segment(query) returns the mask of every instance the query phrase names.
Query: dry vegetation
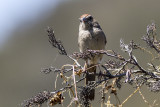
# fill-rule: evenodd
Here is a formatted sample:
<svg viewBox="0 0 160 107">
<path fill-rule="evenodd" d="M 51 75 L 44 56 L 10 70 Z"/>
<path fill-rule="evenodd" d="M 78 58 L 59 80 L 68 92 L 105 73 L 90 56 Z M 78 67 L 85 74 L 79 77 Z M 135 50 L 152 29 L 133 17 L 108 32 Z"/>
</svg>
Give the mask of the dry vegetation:
<svg viewBox="0 0 160 107">
<path fill-rule="evenodd" d="M 77 107 L 90 107 L 91 105 L 90 101 L 88 98 L 91 89 L 100 89 L 101 97 L 101 106 L 105 105 L 108 107 L 122 107 L 124 103 L 128 101 L 135 93 L 139 93 L 145 103 L 150 107 L 157 106 L 156 102 L 156 98 L 151 105 L 145 98 L 141 91 L 141 86 L 146 85 L 151 92 L 160 92 L 160 65 L 156 65 L 160 58 L 160 41 L 157 37 L 156 31 L 156 27 L 155 22 L 147 26 L 146 34 L 142 38 L 145 44 L 145 46 L 141 46 L 144 44 L 136 44 L 133 40 L 128 44 L 124 43 L 123 39 L 120 40 L 120 47 L 123 52 L 127 53 L 128 56 L 123 56 L 113 50 L 87 50 L 83 53 L 78 52 L 74 52 L 72 55 L 68 55 L 61 41 L 56 39 L 52 28 L 48 27 L 47 31 L 48 33 L 49 41 L 53 47 L 58 48 L 59 54 L 64 55 L 70 59 L 73 60 L 73 64 L 68 64 L 62 65 L 62 67 L 58 69 L 53 67 L 42 69 L 41 73 L 42 72 L 49 75 L 52 72 L 56 72 L 57 76 L 55 83 L 55 89 L 56 89 L 57 79 L 58 77 L 62 79 L 65 84 L 63 88 L 51 91 L 44 91 L 39 93 L 34 97 L 24 101 L 22 104 L 23 107 L 38 106 L 42 106 L 40 105 L 46 102 L 48 105 L 53 106 L 57 104 L 62 104 L 65 99 L 62 93 L 70 93 L 71 100 L 68 106 L 71 106 L 74 102 Z M 79 59 L 88 59 L 98 54 L 104 54 L 104 57 L 110 58 L 104 63 L 93 65 L 99 67 L 96 74 L 97 80 L 92 84 L 83 86 L 77 85 L 81 82 L 83 84 L 86 76 L 87 70 L 91 68 L 84 69 L 84 65 L 79 65 Z M 136 90 L 128 96 L 124 101 L 119 101 L 122 99 L 118 99 L 118 91 L 122 86 L 122 84 L 128 84 L 132 85 Z M 134 53 L 135 49 L 137 51 L 143 51 L 143 52 L 151 55 L 151 60 L 147 63 L 148 68 L 145 68 L 141 65 L 139 63 Z M 115 96 L 117 103 L 113 105 L 110 101 L 110 94 L 116 95 Z M 70 76 L 66 75 L 71 72 Z"/>
</svg>

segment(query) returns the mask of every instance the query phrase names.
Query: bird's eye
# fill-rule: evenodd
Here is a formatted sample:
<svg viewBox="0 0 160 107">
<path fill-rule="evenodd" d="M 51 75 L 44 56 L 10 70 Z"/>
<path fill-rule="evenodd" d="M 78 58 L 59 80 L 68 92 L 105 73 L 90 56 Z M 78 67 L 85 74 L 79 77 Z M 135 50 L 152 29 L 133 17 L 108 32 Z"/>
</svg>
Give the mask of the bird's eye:
<svg viewBox="0 0 160 107">
<path fill-rule="evenodd" d="M 94 19 L 92 18 L 94 17 L 90 16 L 89 15 L 88 20 L 92 21 Z"/>
</svg>

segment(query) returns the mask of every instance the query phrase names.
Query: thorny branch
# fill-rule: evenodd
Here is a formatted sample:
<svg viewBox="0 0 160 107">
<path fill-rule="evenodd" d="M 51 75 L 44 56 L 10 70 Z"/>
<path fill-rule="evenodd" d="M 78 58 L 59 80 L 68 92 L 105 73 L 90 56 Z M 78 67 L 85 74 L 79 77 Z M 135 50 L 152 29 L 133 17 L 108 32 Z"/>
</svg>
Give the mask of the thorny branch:
<svg viewBox="0 0 160 107">
<path fill-rule="evenodd" d="M 126 57 L 119 54 L 113 50 L 86 50 L 86 51 L 82 53 L 78 52 L 74 52 L 72 55 L 68 55 L 61 41 L 59 40 L 57 41 L 55 37 L 53 29 L 49 27 L 47 29 L 49 40 L 52 46 L 58 49 L 60 54 L 62 55 L 66 55 L 69 59 L 73 60 L 74 64 L 70 64 L 62 65 L 62 67 L 58 69 L 53 67 L 42 69 L 41 72 L 48 74 L 52 72 L 54 72 L 61 77 L 67 85 L 62 88 L 58 90 L 49 92 L 50 91 L 45 91 L 40 93 L 34 97 L 24 101 L 22 105 L 24 106 L 22 107 L 28 107 L 36 105 L 40 105 L 45 102 L 48 102 L 49 105 L 53 106 L 57 104 L 61 104 L 62 103 L 64 99 L 63 94 L 65 92 L 69 92 L 66 90 L 70 90 L 73 94 L 72 99 L 69 105 L 69 106 L 73 103 L 77 104 L 82 106 L 89 107 L 91 104 L 88 98 L 89 94 L 90 94 L 90 90 L 94 89 L 99 88 L 101 89 L 100 93 L 102 94 L 102 98 L 103 104 L 107 104 L 103 102 L 105 101 L 106 93 L 113 94 L 115 95 L 118 100 L 117 101 L 119 102 L 119 106 L 121 106 L 136 92 L 134 92 L 124 101 L 120 105 L 120 100 L 118 99 L 117 94 L 118 88 L 121 88 L 122 84 L 128 83 L 137 87 L 138 87 L 136 93 L 139 89 L 140 91 L 139 86 L 146 85 L 149 89 L 150 90 L 154 92 L 159 92 L 160 90 L 160 65 L 155 65 L 152 59 L 150 63 L 148 63 L 149 67 L 150 68 L 145 68 L 141 65 L 139 63 L 134 54 L 134 50 L 136 50 L 146 52 L 152 54 L 152 56 L 154 56 L 152 52 L 147 50 L 149 47 L 157 52 L 155 55 L 159 57 L 160 55 L 160 40 L 158 40 L 156 32 L 156 27 L 154 23 L 151 23 L 153 24 L 147 26 L 147 31 L 146 35 L 142 37 L 142 40 L 144 40 L 148 47 L 147 48 L 140 45 L 135 43 L 133 40 L 128 44 L 124 43 L 123 39 L 120 40 L 120 47 L 122 51 L 128 53 L 127 59 Z M 103 54 L 105 58 L 106 56 L 111 59 L 108 60 L 104 62 L 106 63 L 94 65 L 99 67 L 100 68 L 101 67 L 96 74 L 96 75 L 98 79 L 93 84 L 84 86 L 78 86 L 77 84 L 84 80 L 85 79 L 86 71 L 79 63 L 78 60 L 81 59 L 89 59 L 99 54 Z M 73 74 L 69 76 L 65 75 L 70 72 Z M 144 100 L 145 99 L 141 92 L 140 94 Z M 111 102 L 109 100 L 110 96 L 109 95 L 107 102 Z M 155 57 L 154 60 L 157 60 L 157 57 Z M 148 103 L 147 101 L 148 105 L 151 105 Z M 146 100 L 143 101 L 146 102 Z M 109 104 L 111 103 L 106 103 Z"/>
</svg>

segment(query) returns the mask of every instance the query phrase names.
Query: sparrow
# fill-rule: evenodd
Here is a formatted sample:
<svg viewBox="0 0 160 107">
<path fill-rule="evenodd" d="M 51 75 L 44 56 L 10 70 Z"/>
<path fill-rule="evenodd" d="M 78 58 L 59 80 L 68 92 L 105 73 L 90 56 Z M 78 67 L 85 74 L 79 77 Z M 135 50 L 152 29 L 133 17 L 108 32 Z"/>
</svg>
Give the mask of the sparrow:
<svg viewBox="0 0 160 107">
<path fill-rule="evenodd" d="M 102 29 L 97 21 L 89 14 L 84 14 L 79 18 L 80 22 L 79 29 L 78 44 L 80 52 L 82 52 L 82 53 L 89 49 L 92 50 L 104 50 L 107 42 L 106 37 Z M 95 81 L 96 67 L 95 65 L 99 63 L 102 59 L 103 55 L 101 53 L 100 55 L 96 55 L 93 57 L 89 59 L 86 59 L 85 61 L 87 65 L 87 68 L 91 68 L 87 70 L 85 84 L 87 85 L 91 85 Z M 89 98 L 90 100 L 94 100 L 95 92 L 95 91 L 96 90 L 92 89 L 89 94 Z"/>
</svg>

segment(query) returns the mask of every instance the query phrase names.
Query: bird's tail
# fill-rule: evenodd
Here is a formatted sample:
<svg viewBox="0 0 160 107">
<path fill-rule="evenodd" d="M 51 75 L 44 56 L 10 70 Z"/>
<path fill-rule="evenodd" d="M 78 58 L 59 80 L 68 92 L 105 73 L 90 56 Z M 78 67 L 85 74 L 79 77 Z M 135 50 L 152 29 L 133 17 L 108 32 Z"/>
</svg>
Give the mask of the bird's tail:
<svg viewBox="0 0 160 107">
<path fill-rule="evenodd" d="M 90 85 L 94 83 L 95 82 L 96 72 L 96 66 L 94 65 L 90 65 L 86 68 L 88 68 L 86 75 L 86 85 Z M 88 93 L 88 97 L 90 100 L 94 100 L 95 94 L 95 89 L 91 89 L 90 93 Z"/>
</svg>

